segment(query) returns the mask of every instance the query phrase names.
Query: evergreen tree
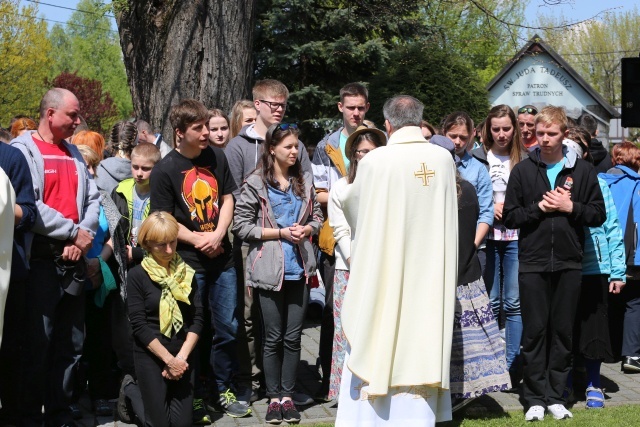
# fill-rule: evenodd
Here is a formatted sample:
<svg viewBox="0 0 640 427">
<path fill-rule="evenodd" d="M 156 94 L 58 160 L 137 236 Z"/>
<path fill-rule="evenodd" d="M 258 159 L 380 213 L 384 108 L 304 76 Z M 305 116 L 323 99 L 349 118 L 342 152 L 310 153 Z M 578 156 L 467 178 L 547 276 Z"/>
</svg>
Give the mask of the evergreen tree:
<svg viewBox="0 0 640 427">
<path fill-rule="evenodd" d="M 446 50 L 434 43 L 413 43 L 397 49 L 393 52 L 386 67 L 372 79 L 370 87 L 370 97 L 372 107 L 367 116 L 380 127 L 384 121 L 382 114 L 382 107 L 386 99 L 398 94 L 407 94 L 415 97 L 425 104 L 424 119 L 437 126 L 446 115 L 455 111 L 467 111 L 477 124 L 485 118 L 489 110 L 487 93 L 479 77 L 467 61 L 459 55 Z"/>
</svg>

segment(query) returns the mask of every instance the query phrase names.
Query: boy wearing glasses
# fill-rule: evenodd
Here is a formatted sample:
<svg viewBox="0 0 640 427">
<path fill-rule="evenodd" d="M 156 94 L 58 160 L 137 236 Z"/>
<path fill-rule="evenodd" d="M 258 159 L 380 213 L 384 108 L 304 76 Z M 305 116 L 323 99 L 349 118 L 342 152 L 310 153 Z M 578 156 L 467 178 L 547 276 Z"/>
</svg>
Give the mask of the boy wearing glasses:
<svg viewBox="0 0 640 427">
<path fill-rule="evenodd" d="M 289 91 L 285 85 L 279 81 L 271 79 L 257 81 L 252 91 L 253 100 L 257 115 L 255 122 L 243 127 L 238 135 L 231 139 L 225 150 L 231 175 L 236 185 L 236 189 L 233 193 L 233 197 L 238 200 L 240 196 L 240 189 L 246 177 L 257 167 L 268 128 L 272 125 L 281 122 L 286 112 Z M 238 353 L 239 366 L 238 381 L 240 387 L 239 398 L 245 404 L 258 398 L 251 391 L 251 381 L 257 389 L 257 383 L 261 377 L 261 352 L 255 340 L 256 331 L 260 331 L 260 317 L 257 307 L 253 303 L 253 297 L 245 289 L 246 280 L 241 280 L 238 292 L 244 294 L 244 309 L 241 329 Z M 239 277 L 243 274 L 249 247 L 235 237 L 233 244 L 237 273 Z M 308 153 L 304 144 L 299 143 L 298 157 L 301 163 L 303 173 L 312 171 Z M 294 394 L 294 403 L 299 404 L 310 403 L 299 401 Z"/>
<path fill-rule="evenodd" d="M 229 164 L 230 170 L 237 187 L 233 194 L 236 200 L 240 197 L 240 188 L 245 179 L 256 167 L 261 154 L 261 145 L 264 141 L 267 130 L 271 125 L 281 122 L 286 112 L 289 92 L 286 86 L 278 80 L 266 79 L 257 82 L 253 88 L 253 100 L 257 114 L 255 123 L 243 127 L 238 135 L 230 141 L 225 151 Z M 303 171 L 311 171 L 310 160 L 304 144 L 299 144 L 299 151 L 298 158 L 300 159 Z"/>
<path fill-rule="evenodd" d="M 538 145 L 535 133 L 535 126 L 534 122 L 535 116 L 538 112 L 534 106 L 530 105 L 526 105 L 518 109 L 518 118 L 517 116 L 518 123 L 522 136 L 522 140 L 525 146 L 529 151 L 533 151 Z"/>
<path fill-rule="evenodd" d="M 237 282 L 231 247 L 227 234 L 233 215 L 234 204 L 232 192 L 236 190 L 224 152 L 219 147 L 209 147 L 209 111 L 201 102 L 194 100 L 185 100 L 171 108 L 170 118 L 176 149 L 171 151 L 153 168 L 150 178 L 150 212 L 164 211 L 173 215 L 179 224 L 177 252 L 189 266 L 194 269 L 199 292 L 204 306 L 209 308 L 213 335 L 211 358 L 214 362 L 213 377 L 218 394 L 213 403 L 216 408 L 233 417 L 242 417 L 252 413 L 248 406 L 237 401 L 232 381 L 237 369 L 237 341 L 238 319 L 236 314 Z M 194 422 L 201 423 L 210 422 L 206 413 L 202 413 L 202 401 L 194 401 Z M 201 362 L 203 375 L 207 373 L 206 359 Z M 200 345 L 210 345 L 207 340 L 202 340 Z"/>
<path fill-rule="evenodd" d="M 332 347 L 334 330 L 333 313 L 333 286 L 335 267 L 335 259 L 334 250 L 336 243 L 327 213 L 327 204 L 332 184 L 347 175 L 349 162 L 345 148 L 348 137 L 362 125 L 370 105 L 368 101 L 368 91 L 361 83 L 349 83 L 340 90 L 340 100 L 337 105 L 343 117 L 343 126 L 334 132 L 325 136 L 317 145 L 312 162 L 314 184 L 317 194 L 317 199 L 321 206 L 325 220 L 319 234 L 319 247 L 321 254 L 319 269 L 325 288 L 325 306 L 323 310 L 321 332 L 319 347 L 319 355 L 323 378 L 322 385 L 318 398 L 325 401 L 328 397 L 332 354 Z"/>
</svg>

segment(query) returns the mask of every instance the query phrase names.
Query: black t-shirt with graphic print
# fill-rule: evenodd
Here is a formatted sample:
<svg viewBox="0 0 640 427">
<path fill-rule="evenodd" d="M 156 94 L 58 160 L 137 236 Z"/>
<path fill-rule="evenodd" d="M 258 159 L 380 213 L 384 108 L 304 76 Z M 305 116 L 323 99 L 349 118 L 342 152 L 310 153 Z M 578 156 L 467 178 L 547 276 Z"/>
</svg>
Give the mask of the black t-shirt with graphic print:
<svg viewBox="0 0 640 427">
<path fill-rule="evenodd" d="M 225 154 L 219 147 L 206 147 L 199 156 L 193 159 L 186 158 L 176 150 L 172 150 L 153 168 L 150 178 L 150 194 L 151 204 L 150 211 L 165 211 L 171 213 L 177 221 L 191 231 L 213 231 L 217 229 L 220 209 L 220 201 L 223 195 L 231 194 L 237 187 L 231 175 Z M 223 243 L 225 252 L 212 259 L 188 244 L 178 243 L 177 251 L 186 262 L 198 272 L 226 269 L 233 265 L 231 245 L 225 231 Z"/>
</svg>

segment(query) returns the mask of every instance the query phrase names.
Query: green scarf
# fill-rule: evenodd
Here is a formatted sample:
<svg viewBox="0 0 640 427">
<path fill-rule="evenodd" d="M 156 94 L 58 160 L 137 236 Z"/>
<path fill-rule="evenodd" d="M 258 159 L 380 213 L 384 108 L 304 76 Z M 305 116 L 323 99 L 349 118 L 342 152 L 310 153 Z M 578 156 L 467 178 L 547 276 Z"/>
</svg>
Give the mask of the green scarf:
<svg viewBox="0 0 640 427">
<path fill-rule="evenodd" d="M 183 327 L 183 319 L 182 314 L 178 306 L 177 301 L 181 301 L 187 304 L 191 304 L 188 298 L 191 291 L 191 284 L 195 271 L 185 263 L 176 252 L 169 265 L 169 275 L 166 268 L 158 264 L 150 254 L 146 255 L 141 264 L 143 268 L 148 274 L 151 280 L 159 284 L 162 292 L 160 300 L 159 310 L 160 328 L 161 333 L 169 338 L 171 337 L 172 327 L 178 332 Z"/>
</svg>

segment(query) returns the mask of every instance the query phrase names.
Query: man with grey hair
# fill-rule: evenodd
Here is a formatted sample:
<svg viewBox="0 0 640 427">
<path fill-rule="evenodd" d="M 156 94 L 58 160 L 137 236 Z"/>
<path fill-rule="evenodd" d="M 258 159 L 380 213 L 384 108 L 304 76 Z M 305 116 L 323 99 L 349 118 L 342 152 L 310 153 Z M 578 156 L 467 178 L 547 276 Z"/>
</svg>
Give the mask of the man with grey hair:
<svg viewBox="0 0 640 427">
<path fill-rule="evenodd" d="M 21 374 L 24 384 L 20 407 L 23 425 L 48 425 L 53 426 L 74 425 L 69 406 L 72 402 L 76 374 L 83 347 L 84 335 L 84 291 L 87 269 L 84 257 L 91 247 L 98 224 L 99 210 L 99 193 L 88 172 L 82 157 L 76 146 L 66 142 L 80 123 L 80 107 L 76 96 L 66 89 L 54 88 L 45 93 L 40 105 L 40 120 L 37 130 L 24 133 L 11 142 L 26 158 L 32 178 L 38 214 L 32 230 L 34 234 L 31 247 L 30 270 L 26 284 L 26 306 L 24 334 L 28 337 L 26 341 Z M 42 410 L 44 403 L 44 421 Z"/>
<path fill-rule="evenodd" d="M 385 127 L 389 135 L 387 146 L 374 149 L 358 165 L 358 172 L 342 203 L 345 216 L 355 236 L 352 245 L 349 283 L 342 310 L 342 324 L 349 345 L 343 369 L 336 426 L 373 425 L 430 425 L 451 419 L 451 405 L 449 389 L 449 371 L 457 274 L 458 242 L 456 168 L 448 150 L 425 141 L 420 128 L 423 104 L 411 96 L 401 95 L 389 99 L 384 106 Z"/>
<path fill-rule="evenodd" d="M 138 137 L 141 142 L 147 142 L 155 145 L 160 151 L 162 159 L 173 149 L 169 144 L 164 141 L 162 136 L 159 132 L 158 134 L 154 133 L 152 128 L 150 124 L 146 121 L 141 119 L 135 120 L 135 124 L 138 130 Z"/>
</svg>

